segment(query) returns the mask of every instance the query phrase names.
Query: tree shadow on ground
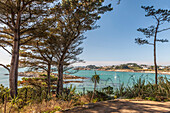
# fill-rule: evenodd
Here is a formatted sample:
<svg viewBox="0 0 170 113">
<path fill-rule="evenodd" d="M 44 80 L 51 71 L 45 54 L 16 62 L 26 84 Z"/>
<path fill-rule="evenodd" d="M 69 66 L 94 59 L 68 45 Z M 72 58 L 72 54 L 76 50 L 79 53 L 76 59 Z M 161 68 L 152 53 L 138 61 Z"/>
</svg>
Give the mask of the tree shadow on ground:
<svg viewBox="0 0 170 113">
<path fill-rule="evenodd" d="M 65 111 L 64 113 L 170 113 L 170 102 L 163 102 L 165 103 L 158 102 L 142 101 L 133 101 L 117 100 L 110 100 L 112 101 L 102 102 L 94 104 L 94 107 L 90 108 L 81 108 L 81 107 L 73 109 L 69 111 Z"/>
</svg>

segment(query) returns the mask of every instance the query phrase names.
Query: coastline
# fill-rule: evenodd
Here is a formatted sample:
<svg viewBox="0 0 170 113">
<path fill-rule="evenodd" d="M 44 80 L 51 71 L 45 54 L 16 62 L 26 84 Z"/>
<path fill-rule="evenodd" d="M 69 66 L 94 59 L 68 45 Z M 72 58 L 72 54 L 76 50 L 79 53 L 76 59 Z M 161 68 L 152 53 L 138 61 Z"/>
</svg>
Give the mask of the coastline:
<svg viewBox="0 0 170 113">
<path fill-rule="evenodd" d="M 112 70 L 100 69 L 96 69 L 95 70 L 100 71 L 107 71 L 120 72 L 126 72 L 139 73 L 148 73 L 153 74 L 156 72 L 153 70 L 149 71 L 151 70 L 139 70 L 125 69 L 116 69 Z M 158 74 L 166 75 L 170 75 L 170 72 L 158 71 Z M 93 70 L 95 69 L 78 69 L 79 70 Z"/>
<path fill-rule="evenodd" d="M 98 71 L 106 71 L 121 72 L 125 72 L 140 73 L 146 73 L 153 74 L 156 72 L 152 70 L 153 71 L 144 70 L 138 71 L 140 70 L 135 71 L 137 70 L 125 69 L 117 69 L 111 70 L 99 69 L 95 69 Z M 41 72 L 19 72 L 19 75 L 17 76 L 26 77 L 39 77 L 39 75 L 45 74 L 47 73 Z M 89 79 L 86 77 L 81 77 L 73 75 L 65 74 L 63 76 L 64 79 Z M 166 75 L 170 75 L 170 72 L 168 72 L 158 71 L 158 74 Z M 52 75 L 57 76 L 57 73 L 51 73 Z M 83 70 L 85 69 L 80 69 Z M 91 70 L 90 68 L 89 70 Z M 6 73 L 5 75 L 7 75 Z"/>
<path fill-rule="evenodd" d="M 106 70 L 96 69 L 99 71 L 107 71 L 120 72 L 126 72 L 139 73 L 150 73 L 154 74 L 156 72 L 154 71 L 136 71 L 128 69 L 122 69 L 110 70 Z M 158 71 L 158 74 L 166 75 L 170 75 L 170 72 L 162 72 Z"/>
<path fill-rule="evenodd" d="M 25 77 L 41 77 L 39 76 L 47 73 L 42 72 L 19 72 L 18 76 Z M 69 79 L 89 79 L 86 77 L 81 77 L 73 75 L 71 75 L 63 74 L 63 78 L 64 80 Z M 51 75 L 58 76 L 57 73 L 51 73 Z"/>
</svg>

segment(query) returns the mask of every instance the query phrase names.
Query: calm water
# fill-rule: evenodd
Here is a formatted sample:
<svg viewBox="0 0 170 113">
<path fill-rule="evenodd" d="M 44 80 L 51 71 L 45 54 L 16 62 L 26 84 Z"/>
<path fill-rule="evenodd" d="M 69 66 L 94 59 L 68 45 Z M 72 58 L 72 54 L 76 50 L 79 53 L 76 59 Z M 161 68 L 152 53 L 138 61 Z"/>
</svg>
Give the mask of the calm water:
<svg viewBox="0 0 170 113">
<path fill-rule="evenodd" d="M 4 86 L 8 86 L 9 82 L 8 83 L 9 79 L 8 81 L 9 77 L 3 74 L 7 74 L 8 72 L 8 71 L 2 68 L 0 68 L 0 84 L 3 84 Z"/>
<path fill-rule="evenodd" d="M 125 72 L 121 72 L 105 71 L 97 71 L 97 74 L 101 75 L 100 76 L 100 82 L 97 86 L 99 90 L 100 89 L 104 87 L 111 86 L 115 88 L 119 88 L 120 84 L 124 83 L 125 86 L 129 85 L 130 86 L 140 78 L 145 79 L 147 84 L 147 82 L 155 83 L 154 79 L 155 75 L 154 74 L 146 73 L 139 73 Z M 79 87 L 82 91 L 82 87 L 85 87 L 86 89 L 90 89 L 92 90 L 94 86 L 95 85 L 91 82 L 90 78 L 94 75 L 95 71 L 91 70 L 82 70 L 78 72 L 72 75 L 74 75 L 83 77 L 87 77 L 90 79 L 84 80 L 83 79 L 84 83 L 77 83 L 75 84 L 78 89 Z M 170 79 L 170 75 L 158 75 L 159 77 L 161 76 L 165 76 Z"/>
<path fill-rule="evenodd" d="M 0 67 L 0 84 L 2 84 L 7 87 L 9 86 L 9 76 L 7 75 L 3 75 L 5 74 L 9 74 L 7 70 L 3 68 Z M 18 77 L 18 80 L 21 80 L 21 77 Z"/>
<path fill-rule="evenodd" d="M 141 77 L 141 78 L 146 80 L 146 84 L 148 82 L 154 83 L 154 74 L 144 73 L 138 73 L 126 72 L 122 72 L 104 71 L 97 71 L 97 75 L 98 73 L 100 76 L 100 82 L 97 86 L 98 89 L 100 89 L 107 86 L 111 86 L 115 88 L 118 88 L 122 82 L 125 86 L 128 85 L 130 86 L 134 83 L 132 82 L 136 82 L 137 79 Z M 88 79 L 75 79 L 75 81 L 83 81 L 83 83 L 72 83 L 74 87 L 75 85 L 78 91 L 82 91 L 84 86 L 86 90 L 92 90 L 92 89 L 94 85 L 91 80 L 90 78 L 94 75 L 95 71 L 93 70 L 82 70 L 75 73 L 71 75 L 74 75 L 82 77 L 88 77 Z M 4 84 L 2 85 L 7 86 L 9 85 L 8 78 L 9 80 L 9 76 L 3 74 L 7 74 L 8 73 L 5 69 L 1 68 L 0 69 L 0 84 Z M 70 82 L 69 84 L 65 84 L 64 87 L 68 87 L 72 84 Z M 158 75 L 161 76 L 165 76 L 170 79 L 170 75 Z M 22 77 L 19 77 L 19 81 L 21 78 Z"/>
</svg>

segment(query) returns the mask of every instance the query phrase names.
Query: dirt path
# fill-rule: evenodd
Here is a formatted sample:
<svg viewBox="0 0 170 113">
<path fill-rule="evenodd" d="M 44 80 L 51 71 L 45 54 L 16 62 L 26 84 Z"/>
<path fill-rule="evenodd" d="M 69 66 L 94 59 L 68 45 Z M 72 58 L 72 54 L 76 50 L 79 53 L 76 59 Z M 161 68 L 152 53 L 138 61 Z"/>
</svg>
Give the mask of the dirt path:
<svg viewBox="0 0 170 113">
<path fill-rule="evenodd" d="M 131 100 L 125 100 L 119 99 L 121 100 L 113 100 L 109 101 L 101 102 L 94 104 L 94 106 L 90 108 L 82 108 L 82 107 L 70 110 L 71 111 L 66 111 L 63 113 L 170 113 L 170 102 L 161 102 L 149 101 L 139 100 L 141 101 Z"/>
</svg>

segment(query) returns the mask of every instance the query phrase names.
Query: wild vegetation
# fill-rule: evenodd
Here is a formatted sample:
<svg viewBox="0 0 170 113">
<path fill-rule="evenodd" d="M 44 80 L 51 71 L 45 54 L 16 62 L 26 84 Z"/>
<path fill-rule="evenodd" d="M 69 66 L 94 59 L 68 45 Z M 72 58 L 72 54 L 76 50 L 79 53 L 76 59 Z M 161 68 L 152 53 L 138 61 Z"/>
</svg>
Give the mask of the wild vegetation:
<svg viewBox="0 0 170 113">
<path fill-rule="evenodd" d="M 169 101 L 170 99 L 170 84 L 169 80 L 165 77 L 160 77 L 158 83 L 158 85 L 154 84 L 152 84 L 141 77 L 130 86 L 124 86 L 124 84 L 121 85 L 118 89 L 114 91 L 113 87 L 109 86 L 98 90 L 95 89 L 96 85 L 95 81 L 100 81 L 97 76 L 97 74 L 95 74 L 92 79 L 93 81 L 94 79 L 94 91 L 88 91 L 85 93 L 80 92 L 76 92 L 76 87 L 71 86 L 67 88 L 64 88 L 64 89 L 61 95 L 56 96 L 54 92 L 53 91 L 49 94 L 48 95 L 47 80 L 47 76 L 43 75 L 39 78 L 23 78 L 21 82 L 20 80 L 19 82 L 23 87 L 18 89 L 18 96 L 15 98 L 11 98 L 9 88 L 5 88 L 5 87 L 1 85 L 0 90 L 0 107 L 2 111 L 7 112 L 34 112 L 32 111 L 39 112 L 50 112 L 61 111 L 63 110 L 72 108 L 76 106 L 81 106 L 90 102 L 94 103 L 96 102 L 108 100 L 118 98 L 141 99 L 143 99 L 155 101 Z M 51 79 L 52 83 L 55 83 L 56 79 L 52 75 Z M 54 86 L 52 84 L 51 88 L 55 90 Z M 133 78 L 128 78 L 131 79 Z"/>
<path fill-rule="evenodd" d="M 115 91 L 115 95 L 118 97 L 127 98 L 133 98 L 144 99 L 158 101 L 169 101 L 170 99 L 170 83 L 169 79 L 168 79 L 165 77 L 160 77 L 158 80 L 158 85 L 154 84 L 150 84 L 152 83 L 146 81 L 145 79 L 140 78 L 136 81 L 132 83 L 134 84 L 131 86 L 129 86 L 125 87 L 123 83 L 120 88 L 121 89 L 117 89 L 116 93 Z"/>
<path fill-rule="evenodd" d="M 111 99 L 113 98 L 108 95 L 108 91 L 106 87 L 102 92 L 100 91 L 95 90 L 94 94 L 93 91 L 87 91 L 85 94 L 76 92 L 76 87 L 71 86 L 67 88 L 64 88 L 62 94 L 61 94 L 56 97 L 55 92 L 51 91 L 50 95 L 48 92 L 48 86 L 47 75 L 41 75 L 41 77 L 39 78 L 23 78 L 22 81 L 19 81 L 19 84 L 23 87 L 18 89 L 18 95 L 15 99 L 10 96 L 9 88 L 5 88 L 5 87 L 1 85 L 0 90 L 0 107 L 2 111 L 7 112 L 12 112 L 10 113 L 17 112 L 34 112 L 32 111 L 39 112 L 53 112 L 68 109 L 77 106 L 81 106 L 90 102 L 96 102 Z M 56 78 L 53 76 L 51 76 L 51 81 L 56 84 Z M 54 85 L 51 85 L 51 89 L 54 90 L 56 89 Z"/>
<path fill-rule="evenodd" d="M 160 77 L 158 81 L 157 71 L 158 69 L 156 58 L 156 42 L 168 42 L 168 39 L 157 39 L 158 32 L 159 33 L 170 29 L 170 28 L 159 29 L 162 24 L 170 21 L 170 10 L 158 9 L 157 11 L 153 6 L 141 7 L 147 12 L 146 17 L 152 17 L 157 21 L 156 26 L 151 26 L 147 28 L 140 28 L 137 30 L 141 32 L 148 38 L 154 37 L 154 43 L 150 42 L 146 39 L 138 38 L 135 39 L 136 43 L 153 45 L 154 49 L 154 65 L 150 68 L 155 70 L 155 84 L 152 84 L 141 78 L 131 86 L 125 86 L 122 84 L 115 92 L 113 87 L 109 86 L 96 91 L 96 88 L 100 80 L 100 76 L 95 73 L 90 80 L 94 83 L 94 87 L 93 91 L 87 91 L 86 93 L 76 92 L 76 88 L 71 85 L 67 88 L 63 87 L 64 81 L 64 72 L 71 64 L 84 61 L 78 57 L 83 51 L 81 45 L 86 37 L 83 35 L 87 32 L 98 28 L 97 21 L 101 19 L 101 15 L 113 9 L 110 3 L 106 5 L 104 0 L 30 0 L 0 0 L 0 47 L 12 56 L 10 65 L 6 65 L 0 64 L 2 66 L 9 71 L 9 88 L 2 85 L 0 87 L 0 112 L 8 113 L 23 112 L 53 112 L 63 110 L 77 106 L 81 106 L 85 104 L 117 98 L 136 98 L 160 101 L 170 101 L 170 84 L 169 79 Z M 24 78 L 20 81 L 18 81 L 18 67 L 26 67 L 34 71 L 42 71 L 47 73 L 33 78 Z M 131 63 L 116 66 L 112 66 L 107 69 L 124 69 L 141 70 L 144 66 Z M 52 67 L 57 68 L 58 73 L 56 77 L 52 73 Z M 90 65 L 86 68 L 95 69 L 100 69 L 103 67 L 97 67 L 93 65 Z M 6 48 L 10 46 L 10 50 Z M 19 84 L 20 88 L 17 88 Z"/>
</svg>

